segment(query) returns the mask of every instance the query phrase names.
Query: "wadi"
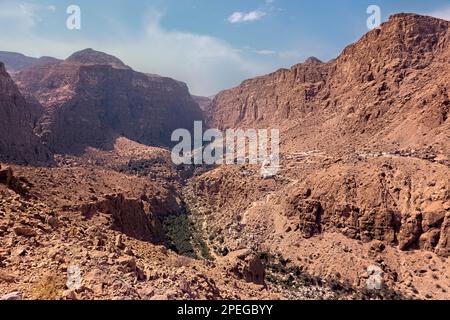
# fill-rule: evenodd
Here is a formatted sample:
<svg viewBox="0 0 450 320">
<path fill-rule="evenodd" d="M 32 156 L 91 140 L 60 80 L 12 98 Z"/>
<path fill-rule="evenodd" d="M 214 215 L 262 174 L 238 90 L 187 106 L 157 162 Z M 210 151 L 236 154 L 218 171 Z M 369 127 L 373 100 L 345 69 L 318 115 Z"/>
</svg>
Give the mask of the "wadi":
<svg viewBox="0 0 450 320">
<path fill-rule="evenodd" d="M 168 77 L 135 70 L 118 57 L 92 49 L 79 50 L 64 59 L 27 57 L 17 53 L 0 51 L 0 300 L 90 300 L 99 299 L 150 300 L 255 300 L 450 299 L 450 21 L 428 16 L 402 13 L 394 15 L 327 62 L 312 57 L 296 65 L 243 81 L 239 86 L 222 91 L 211 98 L 192 96 L 187 84 Z M 225 131 L 280 133 L 262 143 L 277 151 L 273 158 L 267 147 L 268 163 L 237 160 L 262 159 L 256 152 L 253 157 L 248 146 L 234 147 L 230 161 L 216 161 L 225 147 Z M 212 309 L 185 307 L 179 313 L 209 317 Z M 274 164 L 277 170 L 262 174 L 261 166 Z M 218 129 L 207 138 L 202 135 L 210 129 Z M 181 161 L 174 161 L 174 154 L 182 155 Z M 221 143 L 214 151 L 213 139 Z M 148 32 L 162 32 L 156 26 Z M 195 136 L 199 142 L 199 148 L 194 148 Z M 187 34 L 176 34 L 177 38 L 186 38 Z M 204 126 L 196 133 L 196 123 Z M 236 24 L 242 15 L 229 22 Z M 195 162 L 196 149 L 201 159 Z"/>
<path fill-rule="evenodd" d="M 274 165 L 279 161 L 279 131 L 275 129 L 270 130 L 270 135 L 267 129 L 253 130 L 227 129 L 224 135 L 219 129 L 209 129 L 204 132 L 202 122 L 196 121 L 194 124 L 194 135 L 193 140 L 190 132 L 185 129 L 178 129 L 173 132 L 171 140 L 179 143 L 172 148 L 172 160 L 174 164 L 179 165 L 184 164 L 207 165 L 236 164 L 243 165 L 247 163 L 255 165 L 260 163 L 269 162 Z"/>
</svg>

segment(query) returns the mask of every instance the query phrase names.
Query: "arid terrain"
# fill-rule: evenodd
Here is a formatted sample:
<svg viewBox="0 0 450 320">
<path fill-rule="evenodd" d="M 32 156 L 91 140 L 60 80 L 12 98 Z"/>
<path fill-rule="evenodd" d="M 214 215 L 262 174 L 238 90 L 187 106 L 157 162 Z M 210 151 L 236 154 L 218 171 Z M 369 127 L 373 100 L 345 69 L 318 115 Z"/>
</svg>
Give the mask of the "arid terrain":
<svg viewBox="0 0 450 320">
<path fill-rule="evenodd" d="M 247 81 L 212 98 L 191 96 L 187 85 L 174 79 L 135 71 L 116 57 L 88 48 L 62 60 L 47 57 L 36 59 L 9 52 L 0 52 L 0 104 L 0 299 L 142 299 L 147 300 L 200 299 L 450 299 L 450 21 L 411 14 L 398 14 L 348 47 L 335 59 L 324 63 L 313 57 L 298 65 Z M 280 171 L 272 177 L 262 177 L 259 165 L 175 166 L 171 159 L 171 133 L 180 127 L 193 131 L 194 121 L 204 121 L 205 127 L 224 129 L 280 129 Z M 381 277 L 378 289 L 369 287 L 374 275 Z"/>
</svg>

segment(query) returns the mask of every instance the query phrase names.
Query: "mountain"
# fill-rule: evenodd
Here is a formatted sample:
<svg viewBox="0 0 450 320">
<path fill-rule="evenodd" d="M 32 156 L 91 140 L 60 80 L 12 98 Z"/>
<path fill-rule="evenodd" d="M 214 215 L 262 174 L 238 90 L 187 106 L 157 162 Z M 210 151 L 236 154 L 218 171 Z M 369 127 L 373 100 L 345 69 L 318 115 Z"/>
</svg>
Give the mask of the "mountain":
<svg viewBox="0 0 450 320">
<path fill-rule="evenodd" d="M 66 62 L 71 64 L 88 65 L 109 65 L 117 69 L 132 69 L 127 66 L 119 59 L 111 55 L 101 52 L 96 51 L 90 48 L 79 51 L 73 54 L 68 58 L 67 57 Z"/>
<path fill-rule="evenodd" d="M 208 97 L 198 96 L 194 96 L 193 94 L 193 99 L 197 102 L 200 107 L 204 112 L 208 109 L 211 104 L 212 99 Z"/>
<path fill-rule="evenodd" d="M 20 53 L 0 51 L 0 60 L 5 64 L 6 70 L 10 73 L 15 73 L 33 65 L 38 65 L 55 63 L 61 60 L 55 58 L 49 57 L 43 56 L 45 57 L 35 58 L 27 56 Z"/>
<path fill-rule="evenodd" d="M 38 137 L 34 134 L 33 129 L 35 123 L 39 115 L 39 109 L 34 109 L 29 107 L 13 81 L 5 69 L 4 64 L 0 62 L 0 157 L 10 161 L 31 162 L 44 161 L 48 160 L 48 154 L 45 148 L 40 142 Z"/>
<path fill-rule="evenodd" d="M 87 49 L 74 54 L 64 61 L 49 65 L 38 65 L 32 66 L 16 74 L 14 78 L 23 93 L 34 98 L 43 106 L 45 113 L 38 125 L 37 131 L 55 152 L 82 152 L 86 146 L 110 149 L 116 137 L 122 136 L 147 145 L 171 145 L 171 134 L 175 129 L 182 128 L 191 129 L 195 120 L 202 120 L 201 110 L 190 94 L 186 84 L 169 78 L 137 72 L 131 69 L 118 59 L 110 55 L 90 49 Z"/>
<path fill-rule="evenodd" d="M 449 117 L 450 97 L 450 22 L 430 17 L 408 14 L 399 14 L 393 16 L 378 29 L 371 31 L 354 44 L 350 45 L 335 59 L 324 63 L 314 57 L 289 69 L 279 70 L 271 74 L 244 81 L 240 86 L 217 94 L 206 113 L 209 127 L 230 128 L 278 128 L 281 132 L 281 169 L 273 181 L 261 181 L 257 177 L 260 168 L 244 168 L 240 171 L 234 168 L 223 166 L 196 179 L 192 192 L 199 203 L 205 204 L 205 212 L 215 212 L 207 217 L 208 233 L 217 235 L 216 245 L 232 250 L 240 247 L 239 236 L 251 235 L 246 241 L 249 246 L 269 248 L 291 253 L 288 258 L 292 261 L 314 252 L 299 248 L 300 239 L 323 237 L 327 234 L 335 234 L 366 243 L 381 241 L 402 251 L 417 250 L 430 251 L 446 257 L 450 255 L 450 122 Z M 319 270 L 325 262 L 309 265 Z M 347 276 L 357 282 L 356 275 L 350 272 Z M 333 270 L 340 273 L 341 260 Z M 323 255 L 331 254 L 324 249 Z"/>
<path fill-rule="evenodd" d="M 378 29 L 371 31 L 356 43 L 349 46 L 335 59 L 325 63 L 313 58 L 287 69 L 283 69 L 268 75 L 244 81 L 239 87 L 224 91 L 217 95 L 212 104 L 208 116 L 210 127 L 278 127 L 285 133 L 284 146 L 286 150 L 320 149 L 336 152 L 368 148 L 380 151 L 396 151 L 402 149 L 429 149 L 444 156 L 450 155 L 449 142 L 450 123 L 448 119 L 450 105 L 448 63 L 450 57 L 449 36 L 449 21 L 411 14 L 399 14 L 393 16 Z"/>
</svg>

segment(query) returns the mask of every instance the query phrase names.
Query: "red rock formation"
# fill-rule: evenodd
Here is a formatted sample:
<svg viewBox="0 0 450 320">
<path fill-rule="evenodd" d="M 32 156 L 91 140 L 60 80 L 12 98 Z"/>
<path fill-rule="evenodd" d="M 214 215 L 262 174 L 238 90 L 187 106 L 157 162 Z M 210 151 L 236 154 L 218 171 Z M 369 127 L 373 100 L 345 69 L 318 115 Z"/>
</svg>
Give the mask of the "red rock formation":
<svg viewBox="0 0 450 320">
<path fill-rule="evenodd" d="M 175 129 L 182 128 L 191 129 L 195 120 L 202 120 L 201 110 L 191 97 L 185 84 L 168 78 L 136 72 L 126 66 L 118 59 L 106 54 L 87 49 L 76 53 L 63 62 L 49 66 L 40 66 L 32 67 L 17 74 L 15 78 L 22 92 L 32 95 L 43 105 L 46 111 L 39 124 L 37 130 L 55 152 L 81 152 L 87 146 L 110 149 L 117 135 L 148 145 L 170 145 L 171 134 Z"/>
<path fill-rule="evenodd" d="M 145 241 L 162 243 L 164 240 L 164 234 L 161 226 L 156 214 L 150 204 L 144 201 L 137 199 L 132 199 L 126 198 L 123 194 L 107 196 L 104 200 L 87 205 L 82 206 L 81 210 L 85 216 L 91 216 L 98 213 L 98 212 L 110 214 L 113 218 L 113 223 L 112 228 L 133 238 Z"/>
</svg>

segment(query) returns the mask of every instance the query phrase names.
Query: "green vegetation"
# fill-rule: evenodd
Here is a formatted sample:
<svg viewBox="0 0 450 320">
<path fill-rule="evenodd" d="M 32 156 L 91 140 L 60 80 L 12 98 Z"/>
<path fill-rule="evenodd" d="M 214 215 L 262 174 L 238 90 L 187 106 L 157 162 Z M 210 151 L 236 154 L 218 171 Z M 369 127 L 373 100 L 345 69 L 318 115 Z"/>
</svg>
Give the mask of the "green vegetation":
<svg viewBox="0 0 450 320">
<path fill-rule="evenodd" d="M 371 290 L 356 288 L 347 281 L 341 281 L 337 279 L 324 279 L 311 275 L 306 272 L 299 266 L 292 266 L 289 260 L 284 259 L 280 254 L 275 255 L 268 253 L 262 253 L 261 258 L 266 267 L 266 278 L 267 282 L 284 289 L 293 293 L 302 291 L 302 289 L 309 287 L 315 287 L 323 292 L 330 292 L 330 299 L 348 299 L 369 300 L 373 299 L 378 300 L 404 300 L 408 298 L 395 291 L 388 288 L 381 290 Z"/>
<path fill-rule="evenodd" d="M 208 260 L 213 260 L 208 247 L 201 234 L 196 227 L 195 223 L 193 222 L 188 214 L 182 214 L 180 215 L 174 215 L 166 218 L 163 223 L 164 231 L 167 238 L 169 248 L 181 255 L 187 256 L 196 259 L 202 258 Z"/>
</svg>

